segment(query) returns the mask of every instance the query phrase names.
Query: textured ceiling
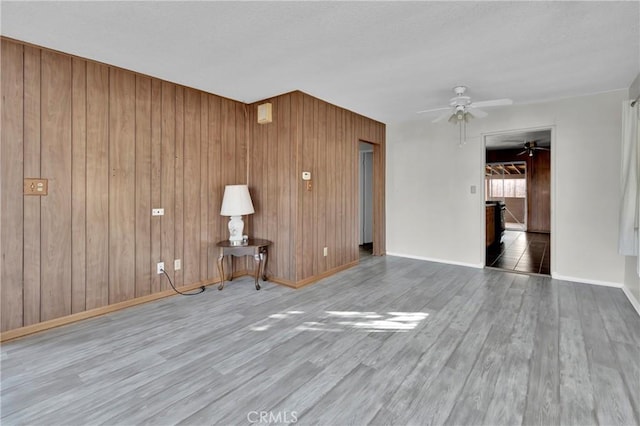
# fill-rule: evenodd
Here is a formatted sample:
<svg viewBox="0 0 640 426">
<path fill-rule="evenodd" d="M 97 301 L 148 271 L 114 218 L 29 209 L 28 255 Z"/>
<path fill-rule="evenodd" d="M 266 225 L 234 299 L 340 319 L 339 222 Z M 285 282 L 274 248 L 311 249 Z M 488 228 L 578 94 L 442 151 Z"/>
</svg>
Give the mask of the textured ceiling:
<svg viewBox="0 0 640 426">
<path fill-rule="evenodd" d="M 248 103 L 296 89 L 386 123 L 417 119 L 415 111 L 446 106 L 453 86 L 461 84 L 469 87 L 468 94 L 476 101 L 509 97 L 519 104 L 628 88 L 640 69 L 640 2 L 624 2 L 204 2 L 17 2 L 1 1 L 1 33 L 6 36 L 130 69 Z"/>
<path fill-rule="evenodd" d="M 486 150 L 495 150 L 510 149 L 523 148 L 525 142 L 530 142 L 535 141 L 537 146 L 545 147 L 549 147 L 551 143 L 551 130 L 540 130 L 536 131 L 521 131 L 517 132 L 486 136 Z"/>
</svg>

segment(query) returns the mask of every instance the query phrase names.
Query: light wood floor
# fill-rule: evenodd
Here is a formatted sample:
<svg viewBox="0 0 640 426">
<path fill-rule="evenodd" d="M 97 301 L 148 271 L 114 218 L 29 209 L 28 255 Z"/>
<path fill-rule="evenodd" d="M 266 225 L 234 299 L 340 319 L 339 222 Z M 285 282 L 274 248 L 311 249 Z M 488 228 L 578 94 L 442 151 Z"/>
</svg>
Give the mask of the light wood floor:
<svg viewBox="0 0 640 426">
<path fill-rule="evenodd" d="M 640 420 L 640 318 L 619 289 L 556 281 L 546 277 L 467 268 L 393 257 L 371 257 L 352 269 L 303 289 L 294 290 L 268 283 L 256 292 L 249 277 L 232 282 L 221 293 L 211 286 L 203 295 L 192 297 L 177 296 L 46 332 L 1 345 L 1 425 L 26 424 L 48 425 L 211 424 L 252 424 L 263 420 L 281 423 L 336 425 L 357 424 L 536 425 L 636 425 Z"/>
</svg>

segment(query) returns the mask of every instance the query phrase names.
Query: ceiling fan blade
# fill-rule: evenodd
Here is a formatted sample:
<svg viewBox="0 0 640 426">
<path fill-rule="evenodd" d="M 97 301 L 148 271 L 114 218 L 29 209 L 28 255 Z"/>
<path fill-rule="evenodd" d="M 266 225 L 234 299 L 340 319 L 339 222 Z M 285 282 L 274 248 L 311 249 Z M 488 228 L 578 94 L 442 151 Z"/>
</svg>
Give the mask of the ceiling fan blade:
<svg viewBox="0 0 640 426">
<path fill-rule="evenodd" d="M 550 149 L 549 148 L 541 147 L 536 147 L 538 146 L 530 148 L 536 150 L 550 151 Z"/>
<path fill-rule="evenodd" d="M 484 111 L 479 109 L 473 108 L 473 113 L 474 117 L 483 118 L 489 115 L 488 114 L 488 113 Z"/>
<path fill-rule="evenodd" d="M 419 111 L 415 112 L 419 114 L 422 113 L 426 113 L 438 111 L 449 110 L 452 108 L 450 107 L 444 107 L 440 108 L 431 109 Z"/>
<path fill-rule="evenodd" d="M 525 150 L 515 155 L 519 155 L 517 156 L 527 153 L 528 150 Z"/>
<path fill-rule="evenodd" d="M 472 107 L 492 107 L 496 106 L 509 105 L 513 104 L 513 100 L 505 98 L 503 99 L 498 99 L 485 101 L 473 102 L 468 106 Z"/>
<path fill-rule="evenodd" d="M 442 114 L 433 120 L 432 123 L 436 123 L 441 121 L 446 118 L 450 116 L 450 111 L 445 112 L 447 113 Z"/>
</svg>

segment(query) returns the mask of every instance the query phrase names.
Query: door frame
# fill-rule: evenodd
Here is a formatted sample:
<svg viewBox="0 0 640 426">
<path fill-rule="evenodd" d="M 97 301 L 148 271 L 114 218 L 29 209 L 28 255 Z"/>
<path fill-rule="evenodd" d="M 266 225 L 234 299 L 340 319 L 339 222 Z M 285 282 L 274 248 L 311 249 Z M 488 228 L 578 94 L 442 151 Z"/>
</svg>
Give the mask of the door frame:
<svg viewBox="0 0 640 426">
<path fill-rule="evenodd" d="M 373 147 L 370 143 L 365 151 L 361 149 L 363 142 L 359 142 L 359 168 L 358 172 L 359 178 L 359 231 L 360 233 L 359 244 L 363 244 L 367 243 L 366 239 L 367 233 L 370 233 L 371 244 L 373 240 L 373 226 L 372 222 L 373 218 L 373 178 L 372 174 L 373 168 Z M 370 179 L 367 179 L 367 174 L 363 167 L 366 162 L 367 154 L 370 154 L 371 167 L 371 174 Z M 367 215 L 367 211 L 369 211 L 371 215 L 368 222 L 369 226 L 366 227 L 365 219 Z M 371 194 L 368 198 L 366 191 L 368 184 L 371 188 Z M 370 209 L 365 208 L 367 204 L 371 205 Z M 370 203 L 366 203 L 369 198 L 371 198 Z"/>
<path fill-rule="evenodd" d="M 372 222 L 373 230 L 373 256 L 382 256 L 386 254 L 386 241 L 385 234 L 386 230 L 385 205 L 385 174 L 385 144 L 384 139 L 380 142 L 374 142 L 363 139 L 357 139 L 355 146 L 356 154 L 356 168 L 358 177 L 360 171 L 359 158 L 359 143 L 364 142 L 370 144 L 373 149 L 373 218 Z M 356 218 L 356 223 L 359 223 L 359 217 Z M 359 181 L 355 182 L 359 189 Z M 357 214 L 359 216 L 359 208 Z M 359 236 L 357 240 L 359 243 Z"/>
<path fill-rule="evenodd" d="M 479 188 L 482 188 L 483 192 L 479 202 L 481 226 L 481 237 L 478 246 L 483 262 L 483 268 L 486 268 L 486 216 L 484 194 L 484 178 L 486 162 L 486 144 L 488 136 L 500 135 L 530 131 L 550 131 L 551 150 L 550 155 L 550 240 L 551 253 L 550 262 L 550 276 L 556 275 L 556 260 L 557 256 L 556 237 L 556 196 L 557 192 L 556 181 L 557 174 L 556 167 L 557 162 L 555 160 L 557 154 L 556 129 L 556 125 L 547 125 L 527 128 L 517 128 L 506 130 L 481 133 L 481 141 L 480 148 L 481 152 L 480 183 Z"/>
</svg>

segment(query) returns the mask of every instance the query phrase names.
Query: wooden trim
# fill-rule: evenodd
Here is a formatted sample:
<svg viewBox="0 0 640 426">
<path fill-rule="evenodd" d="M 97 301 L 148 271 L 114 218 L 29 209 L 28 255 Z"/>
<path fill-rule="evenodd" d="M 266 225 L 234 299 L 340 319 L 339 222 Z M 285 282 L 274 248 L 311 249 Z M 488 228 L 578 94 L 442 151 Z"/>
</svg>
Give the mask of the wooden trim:
<svg viewBox="0 0 640 426">
<path fill-rule="evenodd" d="M 29 335 L 61 326 L 71 324 L 83 320 L 103 315 L 124 309 L 168 297 L 176 294 L 171 288 L 160 292 L 93 309 L 50 320 L 0 333 L 0 342 L 5 342 Z M 221 281 L 218 279 L 212 282 L 207 280 L 176 288 L 181 291 L 184 292 L 196 289 L 203 286 L 209 286 L 217 284 Z M 240 271 L 233 274 L 233 279 L 248 275 L 246 271 Z"/>
<path fill-rule="evenodd" d="M 306 286 L 333 275 L 337 273 L 350 268 L 359 264 L 359 260 L 357 260 L 346 264 L 342 265 L 314 276 L 295 282 L 287 280 L 276 278 L 269 278 L 269 281 L 282 285 L 295 289 L 298 289 Z"/>
<path fill-rule="evenodd" d="M 385 233 L 385 226 L 386 222 L 385 215 L 385 149 L 384 138 L 380 144 L 373 144 L 373 162 L 374 166 L 373 173 L 373 184 L 374 188 L 373 201 L 373 255 L 378 256 L 385 255 L 386 250 Z"/>
<path fill-rule="evenodd" d="M 5 342 L 43 331 L 70 324 L 87 319 L 103 315 L 131 307 L 165 298 L 176 294 L 171 288 L 160 292 L 89 310 L 15 329 L 0 333 L 0 342 Z M 355 261 L 317 275 L 294 283 L 288 280 L 274 278 L 270 278 L 269 281 L 295 289 L 301 288 L 320 280 L 357 265 L 360 261 Z M 211 286 L 219 283 L 221 280 L 217 279 L 212 282 L 207 280 L 180 287 L 177 289 L 183 292 L 193 290 L 203 286 Z M 249 271 L 238 271 L 233 273 L 234 279 L 246 276 L 254 276 Z"/>
</svg>

